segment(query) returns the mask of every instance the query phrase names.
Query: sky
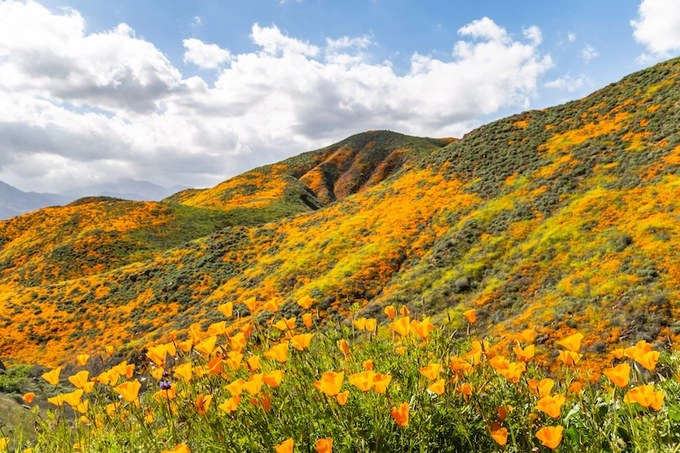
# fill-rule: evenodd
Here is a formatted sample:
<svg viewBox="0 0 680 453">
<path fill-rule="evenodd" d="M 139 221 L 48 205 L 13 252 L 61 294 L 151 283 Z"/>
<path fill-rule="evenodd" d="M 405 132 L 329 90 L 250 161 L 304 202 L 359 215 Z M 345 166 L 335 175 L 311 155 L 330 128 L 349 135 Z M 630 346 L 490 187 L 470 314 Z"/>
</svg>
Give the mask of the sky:
<svg viewBox="0 0 680 453">
<path fill-rule="evenodd" d="M 136 0 L 53 0 L 31 1 L 0 0 L 0 179 L 25 191 L 55 192 L 127 178 L 146 180 L 168 187 L 179 184 L 196 187 L 211 186 L 241 172 L 333 143 L 364 130 L 388 129 L 417 136 L 458 137 L 489 121 L 530 109 L 539 109 L 582 97 L 630 73 L 680 54 L 680 0 L 574 0 L 566 2 L 488 0 L 468 1 L 376 0 L 198 0 L 194 1 Z"/>
</svg>

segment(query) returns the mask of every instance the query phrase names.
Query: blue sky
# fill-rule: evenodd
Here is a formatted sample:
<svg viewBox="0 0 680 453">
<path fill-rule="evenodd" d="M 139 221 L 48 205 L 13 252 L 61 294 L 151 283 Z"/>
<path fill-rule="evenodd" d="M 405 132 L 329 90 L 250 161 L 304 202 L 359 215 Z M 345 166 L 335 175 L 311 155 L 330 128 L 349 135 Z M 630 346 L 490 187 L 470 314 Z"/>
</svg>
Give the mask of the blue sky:
<svg viewBox="0 0 680 453">
<path fill-rule="evenodd" d="M 66 0 L 20 1 L 0 2 L 0 91 L 7 93 L 0 117 L 0 179 L 25 189 L 54 191 L 130 177 L 164 184 L 211 185 L 239 172 L 328 144 L 365 129 L 387 128 L 417 135 L 458 136 L 485 122 L 527 109 L 540 108 L 579 98 L 636 70 L 680 53 L 680 11 L 675 0 L 600 1 L 472 1 L 349 0 L 147 1 Z"/>
</svg>

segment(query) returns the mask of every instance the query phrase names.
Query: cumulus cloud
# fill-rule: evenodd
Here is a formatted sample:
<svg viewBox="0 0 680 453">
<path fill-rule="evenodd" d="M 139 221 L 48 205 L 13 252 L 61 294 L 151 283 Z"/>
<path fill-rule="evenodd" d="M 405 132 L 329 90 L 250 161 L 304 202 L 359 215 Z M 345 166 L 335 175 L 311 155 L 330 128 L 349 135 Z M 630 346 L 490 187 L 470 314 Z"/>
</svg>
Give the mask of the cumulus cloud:
<svg viewBox="0 0 680 453">
<path fill-rule="evenodd" d="M 586 64 L 588 63 L 599 56 L 599 54 L 597 50 L 589 44 L 585 44 L 587 45 L 582 49 L 581 54 L 581 56 L 583 60 Z"/>
<path fill-rule="evenodd" d="M 567 34 L 567 38 L 568 42 L 574 42 L 576 39 L 576 34 L 572 32 L 568 32 Z"/>
<path fill-rule="evenodd" d="M 125 23 L 102 33 L 88 33 L 83 17 L 75 10 L 52 12 L 36 2 L 0 1 L 0 150 L 0 179 L 33 190 L 57 190 L 124 177 L 150 180 L 163 184 L 210 185 L 249 168 L 322 146 L 362 130 L 386 128 L 419 135 L 456 137 L 502 109 L 527 107 L 536 94 L 540 79 L 552 66 L 552 59 L 540 51 L 541 33 L 537 27 L 529 27 L 517 38 L 489 18 L 483 17 L 460 28 L 450 55 L 445 58 L 413 54 L 406 68 L 395 69 L 390 61 L 375 62 L 369 50 L 374 44 L 370 37 L 330 37 L 318 44 L 291 37 L 276 26 L 253 25 L 250 36 L 254 50 L 237 54 L 194 38 L 183 41 L 185 62 L 217 70 L 215 80 L 208 82 L 197 76 L 186 78 L 154 44 L 139 37 Z"/>
<path fill-rule="evenodd" d="M 676 0 L 642 0 L 638 8 L 638 17 L 630 22 L 634 30 L 634 38 L 646 47 L 648 53 L 643 54 L 638 58 L 642 61 L 666 58 L 676 55 L 680 52 L 680 6 Z"/>
<path fill-rule="evenodd" d="M 215 44 L 207 44 L 198 39 L 191 38 L 183 40 L 183 45 L 185 49 L 184 58 L 184 63 L 192 63 L 204 69 L 214 69 L 231 60 L 231 55 L 229 51 L 221 48 Z"/>
<path fill-rule="evenodd" d="M 571 93 L 575 92 L 585 85 L 586 80 L 586 76 L 582 74 L 577 77 L 573 77 L 569 74 L 567 74 L 562 77 L 548 81 L 543 85 L 547 88 L 553 89 L 564 90 Z"/>
</svg>

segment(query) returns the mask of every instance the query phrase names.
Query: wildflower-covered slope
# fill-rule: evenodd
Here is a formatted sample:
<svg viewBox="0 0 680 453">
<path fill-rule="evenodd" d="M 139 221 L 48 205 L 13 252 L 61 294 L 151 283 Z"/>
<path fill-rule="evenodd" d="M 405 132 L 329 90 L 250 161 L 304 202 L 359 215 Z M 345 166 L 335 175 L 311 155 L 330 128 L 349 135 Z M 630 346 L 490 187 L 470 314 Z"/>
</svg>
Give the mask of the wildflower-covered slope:
<svg viewBox="0 0 680 453">
<path fill-rule="evenodd" d="M 478 327 L 508 342 L 513 332 L 534 328 L 543 344 L 577 329 L 585 334 L 585 351 L 604 351 L 619 343 L 643 339 L 669 344 L 678 340 L 680 311 L 680 224 L 677 219 L 680 188 L 680 60 L 676 59 L 632 75 L 585 98 L 557 107 L 518 115 L 478 128 L 456 142 L 419 139 L 386 132 L 364 133 L 333 146 L 252 171 L 207 190 L 182 192 L 165 201 L 165 209 L 196 208 L 226 214 L 229 226 L 197 240 L 131 259 L 108 263 L 94 272 L 85 267 L 67 271 L 69 280 L 23 277 L 19 270 L 4 270 L 0 282 L 0 350 L 4 356 L 24 361 L 59 362 L 70 359 L 63 349 L 95 350 L 104 345 L 120 346 L 149 334 L 144 342 L 198 322 L 206 327 L 220 318 L 214 307 L 232 301 L 241 321 L 268 319 L 266 304 L 276 300 L 285 316 L 300 314 L 299 300 L 317 310 L 323 320 L 343 321 L 356 303 L 362 316 L 381 316 L 383 307 L 392 303 L 406 304 L 415 312 L 433 314 L 438 321 L 475 307 Z M 26 262 L 42 260 L 43 252 L 17 246 L 12 253 Z M 13 241 L 5 241 L 0 253 L 7 254 Z"/>
</svg>

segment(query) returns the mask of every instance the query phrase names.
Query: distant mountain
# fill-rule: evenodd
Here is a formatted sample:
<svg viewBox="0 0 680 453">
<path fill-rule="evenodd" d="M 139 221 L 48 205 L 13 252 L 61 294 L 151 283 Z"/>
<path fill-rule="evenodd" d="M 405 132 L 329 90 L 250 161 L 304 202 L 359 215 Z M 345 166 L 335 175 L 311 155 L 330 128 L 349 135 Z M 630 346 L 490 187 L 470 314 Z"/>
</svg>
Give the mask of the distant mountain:
<svg viewBox="0 0 680 453">
<path fill-rule="evenodd" d="M 136 201 L 158 201 L 178 192 L 187 189 L 187 186 L 176 185 L 171 188 L 166 188 L 149 182 L 130 179 L 122 179 L 115 182 L 86 186 L 59 193 L 46 193 L 24 192 L 10 185 L 0 181 L 0 220 L 10 218 L 45 207 L 59 205 L 64 205 L 83 197 L 103 196 Z"/>
<path fill-rule="evenodd" d="M 66 200 L 62 195 L 46 193 L 24 192 L 10 185 L 0 181 L 0 219 L 7 219 L 21 214 L 39 209 L 48 206 L 64 204 Z"/>
</svg>

